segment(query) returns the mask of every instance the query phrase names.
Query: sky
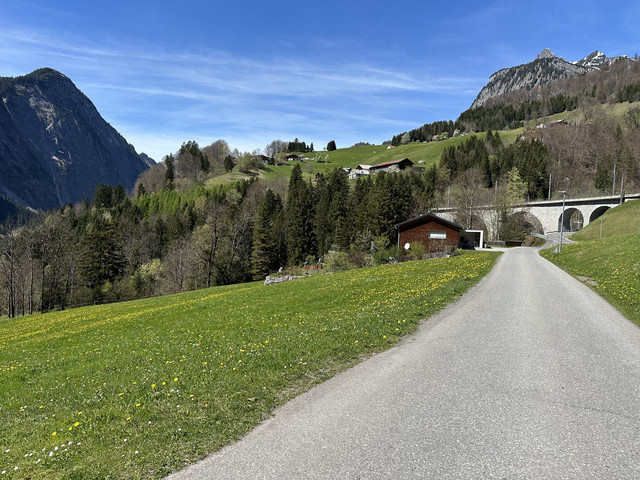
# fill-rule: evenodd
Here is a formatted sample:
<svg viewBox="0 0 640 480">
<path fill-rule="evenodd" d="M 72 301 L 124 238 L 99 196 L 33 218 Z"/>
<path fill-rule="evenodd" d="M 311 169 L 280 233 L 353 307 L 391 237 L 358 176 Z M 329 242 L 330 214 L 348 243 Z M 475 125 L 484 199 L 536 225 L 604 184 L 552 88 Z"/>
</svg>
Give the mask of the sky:
<svg viewBox="0 0 640 480">
<path fill-rule="evenodd" d="M 82 0 L 6 0 L 0 9 L 0 77 L 22 76 L 38 68 L 49 67 L 64 73 L 94 104 L 103 117 L 137 149 L 158 161 L 179 149 L 182 143 L 193 139 L 203 147 L 221 138 L 242 153 L 262 149 L 274 139 L 306 141 L 320 151 L 333 139 L 340 149 L 361 142 L 378 144 L 408 130 L 439 120 L 454 120 L 468 108 L 494 71 L 532 61 L 545 47 L 569 61 L 579 60 L 597 49 L 611 56 L 640 53 L 640 2 L 630 1 L 473 1 L 438 2 L 414 0 L 325 0 L 321 2 L 265 0 L 112 0 L 101 2 Z"/>
</svg>

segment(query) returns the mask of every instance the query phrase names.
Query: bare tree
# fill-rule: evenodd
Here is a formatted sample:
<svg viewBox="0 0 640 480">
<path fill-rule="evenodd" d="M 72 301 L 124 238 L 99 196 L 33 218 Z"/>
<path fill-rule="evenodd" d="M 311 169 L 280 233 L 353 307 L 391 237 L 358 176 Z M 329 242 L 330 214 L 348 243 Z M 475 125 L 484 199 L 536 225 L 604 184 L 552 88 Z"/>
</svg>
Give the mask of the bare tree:
<svg viewBox="0 0 640 480">
<path fill-rule="evenodd" d="M 193 253 L 194 262 L 202 276 L 206 287 L 212 287 L 222 237 L 225 233 L 226 222 L 227 206 L 214 200 L 210 200 L 205 207 L 205 223 L 195 231 L 193 237 L 193 244 L 194 248 Z"/>
<path fill-rule="evenodd" d="M 161 277 L 163 281 L 163 291 L 166 293 L 177 293 L 185 291 L 187 287 L 188 278 L 191 273 L 191 265 L 189 261 L 191 254 L 191 245 L 189 237 L 181 237 L 175 241 L 170 245 L 169 250 L 162 263 Z"/>
<path fill-rule="evenodd" d="M 266 156 L 273 158 L 280 153 L 285 153 L 288 149 L 288 142 L 278 139 L 279 140 L 274 140 L 265 147 L 264 151 Z"/>
<path fill-rule="evenodd" d="M 453 203 L 456 207 L 458 220 L 463 227 L 471 230 L 474 226 L 474 219 L 477 209 L 482 203 L 483 198 L 482 193 L 484 190 L 483 186 L 484 180 L 483 173 L 480 168 L 476 167 L 467 170 L 459 176 L 456 184 L 452 186 L 451 194 Z"/>
<path fill-rule="evenodd" d="M 213 175 L 220 175 L 226 172 L 224 164 L 227 157 L 231 155 L 230 149 L 226 141 L 220 139 L 207 146 L 202 148 L 202 153 L 208 160 L 210 164 L 210 169 Z"/>
<path fill-rule="evenodd" d="M 159 163 L 142 172 L 136 181 L 134 188 L 134 192 L 140 192 L 140 185 L 142 185 L 145 192 L 149 194 L 157 192 L 161 190 L 165 187 L 165 179 L 166 169 L 165 164 Z"/>
<path fill-rule="evenodd" d="M 9 318 L 15 317 L 17 313 L 17 305 L 18 287 L 17 280 L 18 276 L 19 254 L 19 246 L 18 237 L 14 229 L 14 224 L 9 221 L 4 226 L 4 235 L 0 236 L 0 284 L 4 287 L 5 299 L 5 312 Z"/>
</svg>

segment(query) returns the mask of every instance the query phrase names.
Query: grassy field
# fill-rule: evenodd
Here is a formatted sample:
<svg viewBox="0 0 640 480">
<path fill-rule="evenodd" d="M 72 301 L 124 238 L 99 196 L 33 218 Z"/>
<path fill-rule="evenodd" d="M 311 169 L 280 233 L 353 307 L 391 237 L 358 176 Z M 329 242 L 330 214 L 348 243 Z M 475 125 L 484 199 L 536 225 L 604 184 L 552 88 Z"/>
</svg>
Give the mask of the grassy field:
<svg viewBox="0 0 640 480">
<path fill-rule="evenodd" d="M 572 236 L 580 242 L 563 246 L 562 254 L 552 254 L 550 250 L 542 252 L 544 256 L 590 286 L 631 320 L 640 326 L 640 201 L 629 201 L 623 205 L 607 211 L 603 217 L 603 237 L 600 239 L 600 221 L 594 222 Z"/>
<path fill-rule="evenodd" d="M 336 168 L 348 167 L 353 168 L 360 164 L 374 165 L 386 161 L 408 158 L 418 166 L 427 168 L 438 162 L 444 149 L 449 146 L 456 146 L 467 140 L 469 136 L 463 136 L 436 142 L 422 143 L 412 143 L 387 150 L 387 145 L 373 145 L 344 148 L 329 152 L 324 151 L 305 154 L 308 159 L 301 162 L 303 173 L 308 176 L 312 176 L 319 172 L 327 173 Z M 207 184 L 212 185 L 256 177 L 266 180 L 289 179 L 292 167 L 297 162 L 290 162 L 286 165 L 278 166 L 267 166 L 255 174 L 244 174 L 236 171 L 210 179 Z M 511 143 L 524 132 L 524 128 L 499 132 L 505 144 Z M 482 138 L 487 134 L 483 132 L 475 134 Z"/>
<path fill-rule="evenodd" d="M 270 286 L 254 283 L 208 289 L 177 295 L 0 321 L 0 469 L 4 478 L 60 479 L 157 478 L 182 467 L 239 438 L 288 399 L 369 354 L 389 347 L 484 276 L 498 257 L 491 253 L 469 253 L 451 258 L 381 266 L 317 276 Z"/>
</svg>

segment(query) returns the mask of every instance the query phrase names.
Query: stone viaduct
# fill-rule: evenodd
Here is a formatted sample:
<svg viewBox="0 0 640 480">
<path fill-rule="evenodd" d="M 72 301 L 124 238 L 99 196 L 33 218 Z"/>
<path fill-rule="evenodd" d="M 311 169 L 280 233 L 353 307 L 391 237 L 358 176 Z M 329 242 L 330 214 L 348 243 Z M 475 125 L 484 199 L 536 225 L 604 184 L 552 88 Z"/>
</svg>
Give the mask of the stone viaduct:
<svg viewBox="0 0 640 480">
<path fill-rule="evenodd" d="M 565 201 L 564 231 L 577 231 L 598 218 L 609 209 L 621 204 L 624 200 L 640 199 L 640 194 L 629 194 L 622 197 L 621 195 L 572 199 L 567 197 Z M 520 215 L 532 225 L 532 232 L 544 234 L 551 232 L 559 231 L 562 215 L 563 199 L 555 200 L 527 202 L 513 207 L 513 215 Z M 496 235 L 495 228 L 495 210 L 489 206 L 479 206 L 476 213 L 479 226 L 473 228 L 485 230 L 489 239 L 495 239 Z M 450 221 L 455 221 L 455 208 L 441 208 L 436 214 Z"/>
</svg>

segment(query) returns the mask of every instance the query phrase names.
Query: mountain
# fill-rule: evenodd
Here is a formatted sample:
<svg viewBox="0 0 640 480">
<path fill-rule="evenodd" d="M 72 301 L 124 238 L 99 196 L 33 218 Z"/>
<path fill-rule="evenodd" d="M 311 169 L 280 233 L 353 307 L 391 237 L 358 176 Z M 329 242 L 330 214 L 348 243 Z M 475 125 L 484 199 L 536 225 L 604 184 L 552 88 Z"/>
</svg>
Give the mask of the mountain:
<svg viewBox="0 0 640 480">
<path fill-rule="evenodd" d="M 592 53 L 586 57 L 579 61 L 571 62 L 573 64 L 584 68 L 588 71 L 600 70 L 603 65 L 609 65 L 619 60 L 623 59 L 627 59 L 629 58 L 625 55 L 613 57 L 607 57 L 607 55 L 597 50 Z"/>
<path fill-rule="evenodd" d="M 98 183 L 113 185 L 122 184 L 127 190 L 131 190 L 138 175 L 149 167 L 149 157 L 141 158 L 120 134 L 102 118 L 93 104 L 73 83 L 68 77 L 53 69 L 43 68 L 22 77 L 0 79 L 0 194 L 12 199 L 17 204 L 33 208 L 50 209 L 92 197 Z"/>
<path fill-rule="evenodd" d="M 595 70 L 599 70 L 603 65 L 610 64 L 626 56 L 609 58 L 603 52 L 595 51 L 580 61 L 569 62 L 557 56 L 549 49 L 544 49 L 532 62 L 500 70 L 491 76 L 488 83 L 481 90 L 471 106 L 473 108 L 483 105 L 490 99 L 520 89 L 529 90 L 558 80 L 585 74 Z"/>
</svg>

